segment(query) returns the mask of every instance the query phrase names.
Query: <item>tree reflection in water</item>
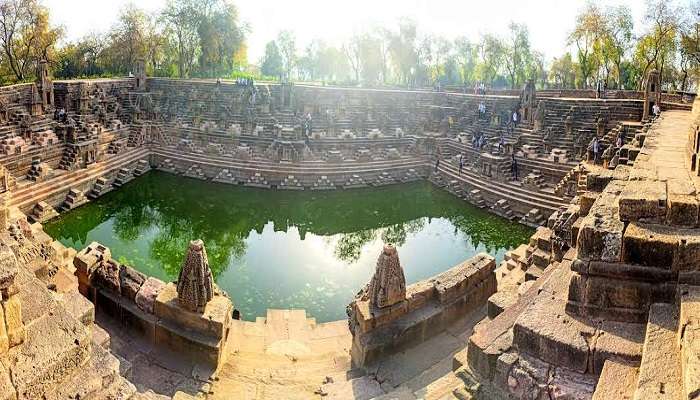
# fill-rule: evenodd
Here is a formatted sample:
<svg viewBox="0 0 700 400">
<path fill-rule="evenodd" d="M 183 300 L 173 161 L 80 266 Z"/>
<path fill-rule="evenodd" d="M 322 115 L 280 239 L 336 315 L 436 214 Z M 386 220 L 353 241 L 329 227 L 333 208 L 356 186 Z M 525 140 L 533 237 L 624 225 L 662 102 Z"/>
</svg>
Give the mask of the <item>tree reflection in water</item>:
<svg viewBox="0 0 700 400">
<path fill-rule="evenodd" d="M 326 296 L 341 296 L 337 301 L 340 305 L 366 281 L 373 270 L 377 254 L 367 254 L 379 243 L 393 243 L 413 255 L 408 261 L 402 257 L 402 264 L 417 265 L 407 271 L 407 280 L 422 279 L 447 268 L 478 251 L 486 251 L 500 258 L 504 251 L 526 241 L 533 231 L 472 207 L 425 182 L 373 189 L 324 192 L 295 192 L 263 190 L 208 183 L 159 172 L 150 173 L 99 199 L 64 215 L 46 225 L 47 234 L 79 250 L 95 239 L 110 247 L 114 256 L 148 274 L 167 280 L 173 280 L 177 275 L 189 241 L 198 237 L 205 242 L 210 263 L 215 279 L 237 291 L 245 309 L 247 303 L 270 302 L 284 306 L 295 305 L 322 309 L 335 299 L 320 301 L 317 289 L 322 287 Z M 359 263 L 364 266 L 351 277 L 331 276 L 332 265 L 340 265 L 347 270 Z M 447 234 L 457 245 L 439 247 L 445 233 L 433 225 L 448 227 Z M 295 249 L 301 244 L 318 242 L 330 252 L 314 253 L 315 246 Z M 260 282 L 255 273 L 278 275 L 264 277 L 272 282 Z M 287 289 L 283 284 L 299 286 L 296 290 Z M 443 258 L 438 252 L 456 253 Z M 417 260 L 416 254 L 424 254 L 425 261 Z M 286 247 L 276 242 L 286 240 Z M 280 262 L 285 265 L 263 265 Z M 423 269 L 421 262 L 431 266 Z M 230 293 L 235 300 L 237 293 Z"/>
</svg>

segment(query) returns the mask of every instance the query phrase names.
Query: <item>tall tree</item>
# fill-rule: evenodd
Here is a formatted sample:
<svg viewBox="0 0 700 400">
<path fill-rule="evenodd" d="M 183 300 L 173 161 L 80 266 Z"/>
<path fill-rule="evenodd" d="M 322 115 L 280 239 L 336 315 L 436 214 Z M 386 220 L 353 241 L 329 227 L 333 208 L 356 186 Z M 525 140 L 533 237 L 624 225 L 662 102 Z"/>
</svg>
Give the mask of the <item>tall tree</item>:
<svg viewBox="0 0 700 400">
<path fill-rule="evenodd" d="M 276 42 L 274 40 L 267 43 L 265 49 L 265 53 L 261 63 L 261 71 L 263 75 L 276 77 L 282 80 L 283 70 L 283 60 Z"/>
<path fill-rule="evenodd" d="M 523 24 L 518 24 L 511 22 L 509 25 L 509 34 L 507 42 L 504 46 L 505 55 L 504 58 L 504 66 L 508 74 L 511 84 L 511 88 L 514 89 L 524 83 L 527 78 L 527 67 L 530 63 L 532 58 L 530 47 L 528 27 Z"/>
<path fill-rule="evenodd" d="M 296 52 L 296 40 L 294 35 L 291 31 L 285 30 L 279 33 L 277 39 L 277 45 L 279 49 L 282 61 L 284 79 L 290 80 L 292 77 L 292 73 L 296 64 L 297 59 Z"/>
<path fill-rule="evenodd" d="M 645 17 L 645 21 L 647 25 L 647 30 L 639 42 L 636 51 L 636 59 L 642 65 L 641 74 L 637 88 L 641 90 L 644 79 L 650 69 L 655 68 L 660 71 L 663 80 L 664 74 L 664 70 L 671 58 L 675 55 L 676 45 L 676 37 L 679 28 L 680 14 L 680 9 L 670 2 L 666 0 L 649 0 L 647 4 L 647 11 Z"/>
<path fill-rule="evenodd" d="M 581 13 L 577 16 L 576 23 L 573 31 L 569 36 L 568 42 L 575 45 L 577 49 L 577 55 L 580 72 L 580 81 L 581 87 L 586 88 L 589 84 L 589 80 L 598 68 L 598 60 L 596 56 L 595 47 L 600 41 L 603 35 L 605 27 L 604 17 L 602 12 L 595 2 L 589 1 L 585 6 Z"/>
<path fill-rule="evenodd" d="M 166 6 L 161 15 L 162 20 L 165 22 L 168 29 L 169 37 L 175 50 L 177 61 L 177 73 L 180 78 L 185 78 L 190 76 L 196 61 L 196 56 L 199 44 L 199 36 L 198 32 L 199 22 L 199 16 L 197 10 L 197 0 L 168 0 Z"/>
<path fill-rule="evenodd" d="M 474 44 L 465 37 L 460 37 L 455 40 L 454 46 L 456 53 L 456 59 L 460 66 L 461 72 L 462 82 L 466 84 L 474 80 L 475 66 L 476 68 L 478 53 L 478 46 Z"/>
<path fill-rule="evenodd" d="M 48 11 L 45 7 L 40 6 L 36 0 L 3 0 L 0 4 L 0 46 L 5 57 L 7 66 L 17 81 L 26 80 L 35 70 L 36 62 L 40 59 L 50 59 L 54 45 L 62 34 L 61 29 L 50 27 Z"/>
</svg>

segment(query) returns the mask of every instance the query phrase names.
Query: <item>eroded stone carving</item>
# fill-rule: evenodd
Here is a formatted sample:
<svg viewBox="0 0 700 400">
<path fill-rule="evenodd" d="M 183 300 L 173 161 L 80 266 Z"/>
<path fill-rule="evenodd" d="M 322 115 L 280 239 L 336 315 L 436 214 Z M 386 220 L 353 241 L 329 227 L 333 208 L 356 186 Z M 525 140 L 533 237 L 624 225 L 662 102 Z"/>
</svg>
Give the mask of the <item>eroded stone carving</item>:
<svg viewBox="0 0 700 400">
<path fill-rule="evenodd" d="M 406 283 L 404 274 L 401 266 L 396 248 L 390 244 L 386 244 L 378 259 L 375 273 L 368 287 L 367 292 L 372 305 L 380 308 L 389 307 L 404 300 L 406 296 Z"/>
<path fill-rule="evenodd" d="M 207 256 L 204 244 L 201 240 L 195 240 L 190 242 L 188 250 L 180 272 L 177 284 L 177 290 L 179 303 L 188 310 L 195 312 L 203 312 L 206 305 L 212 298 L 214 294 L 212 273 L 209 267 Z"/>
</svg>

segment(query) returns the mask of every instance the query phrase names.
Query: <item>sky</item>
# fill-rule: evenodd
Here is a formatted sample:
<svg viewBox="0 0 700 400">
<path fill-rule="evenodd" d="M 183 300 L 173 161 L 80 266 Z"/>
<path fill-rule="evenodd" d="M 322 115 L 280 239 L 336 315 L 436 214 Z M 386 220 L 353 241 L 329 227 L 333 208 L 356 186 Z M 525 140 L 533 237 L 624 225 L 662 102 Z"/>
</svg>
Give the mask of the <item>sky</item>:
<svg viewBox="0 0 700 400">
<path fill-rule="evenodd" d="M 320 38 L 329 43 L 338 45 L 355 33 L 378 25 L 395 30 L 399 18 L 407 17 L 417 21 L 420 31 L 452 38 L 462 35 L 477 41 L 480 34 L 490 32 L 506 35 L 508 24 L 512 21 L 525 24 L 529 27 L 532 47 L 544 53 L 547 59 L 560 55 L 567 49 L 566 38 L 572 27 L 577 13 L 585 4 L 584 0 L 344 0 L 232 0 L 239 10 L 240 18 L 252 28 L 248 38 L 248 58 L 251 63 L 255 63 L 263 56 L 265 43 L 274 39 L 280 30 L 287 29 L 295 32 L 298 48 L 304 48 L 313 38 Z M 42 0 L 48 8 L 53 22 L 64 26 L 68 40 L 75 40 L 89 33 L 107 31 L 115 22 L 119 11 L 131 0 Z M 601 6 L 626 4 L 631 8 L 637 27 L 641 26 L 645 9 L 645 0 L 598 0 Z M 164 6 L 166 0 L 139 0 L 135 4 L 148 12 L 156 12 Z"/>
</svg>

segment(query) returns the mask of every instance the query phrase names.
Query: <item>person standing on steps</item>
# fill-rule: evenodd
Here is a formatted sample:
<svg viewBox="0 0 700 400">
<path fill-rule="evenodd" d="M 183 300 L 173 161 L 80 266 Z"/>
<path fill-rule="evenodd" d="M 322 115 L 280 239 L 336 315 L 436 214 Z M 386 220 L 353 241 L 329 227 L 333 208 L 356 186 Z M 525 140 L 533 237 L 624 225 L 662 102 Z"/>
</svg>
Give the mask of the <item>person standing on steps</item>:
<svg viewBox="0 0 700 400">
<path fill-rule="evenodd" d="M 599 143 L 598 137 L 597 136 L 593 139 L 592 148 L 594 156 L 594 164 L 596 164 L 598 163 L 600 146 Z"/>
<path fill-rule="evenodd" d="M 511 153 L 511 172 L 515 178 L 516 181 L 519 180 L 518 173 L 518 166 L 516 158 L 514 153 Z"/>
<path fill-rule="evenodd" d="M 436 172 L 437 172 L 440 164 L 440 160 L 439 156 L 436 156 L 435 171 Z"/>
<path fill-rule="evenodd" d="M 462 173 L 463 168 L 464 164 L 463 156 L 464 155 L 460 154 L 459 165 L 459 175 L 463 174 Z"/>
</svg>

